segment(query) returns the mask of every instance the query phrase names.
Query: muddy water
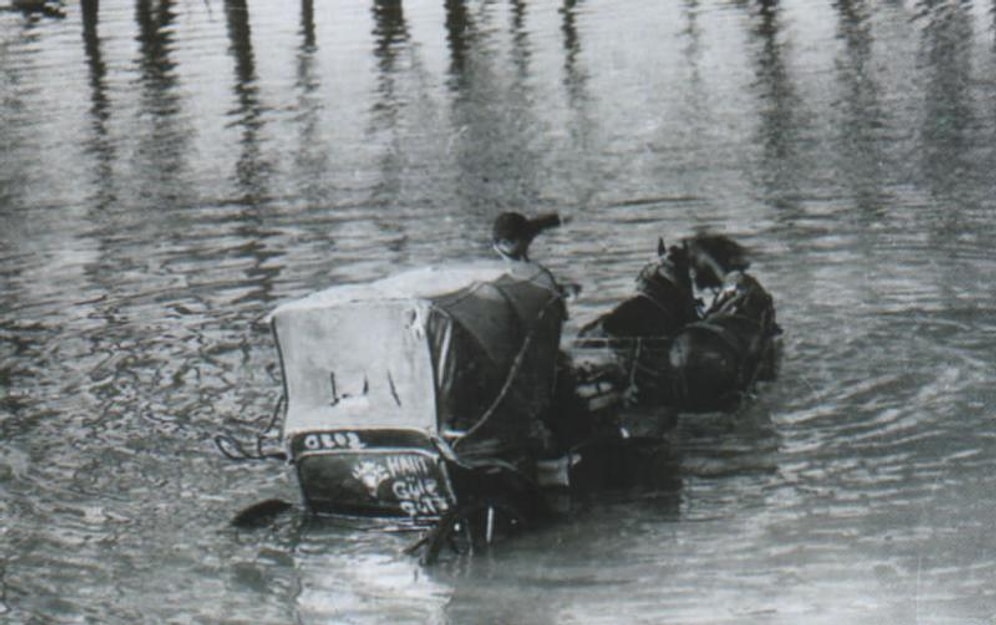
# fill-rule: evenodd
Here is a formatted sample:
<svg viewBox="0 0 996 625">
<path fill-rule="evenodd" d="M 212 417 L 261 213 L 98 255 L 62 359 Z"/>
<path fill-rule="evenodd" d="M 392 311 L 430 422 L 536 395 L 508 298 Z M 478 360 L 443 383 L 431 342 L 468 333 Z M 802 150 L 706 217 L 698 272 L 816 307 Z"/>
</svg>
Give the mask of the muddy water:
<svg viewBox="0 0 996 625">
<path fill-rule="evenodd" d="M 72 3 L 61 20 L 0 11 L 0 614 L 11 623 L 954 623 L 991 623 L 996 617 L 996 510 L 994 408 L 996 227 L 996 88 L 992 5 L 968 2 L 638 2 L 155 2 L 103 3 L 96 17 Z M 563 521 L 476 558 L 425 570 L 400 552 L 409 537 L 310 523 L 291 515 L 264 532 L 235 533 L 225 523 L 242 506 L 269 496 L 296 498 L 295 486 L 279 464 L 232 464 L 211 443 L 220 430 L 247 437 L 267 427 L 280 386 L 273 343 L 258 320 L 277 304 L 327 285 L 369 279 L 430 262 L 486 256 L 489 220 L 505 209 L 563 212 L 573 221 L 535 244 L 533 256 L 585 289 L 572 308 L 573 328 L 625 295 L 660 235 L 670 240 L 708 226 L 756 249 L 755 273 L 774 295 L 786 334 L 782 376 L 737 414 L 682 419 L 682 489 L 678 498 L 596 502 Z"/>
</svg>

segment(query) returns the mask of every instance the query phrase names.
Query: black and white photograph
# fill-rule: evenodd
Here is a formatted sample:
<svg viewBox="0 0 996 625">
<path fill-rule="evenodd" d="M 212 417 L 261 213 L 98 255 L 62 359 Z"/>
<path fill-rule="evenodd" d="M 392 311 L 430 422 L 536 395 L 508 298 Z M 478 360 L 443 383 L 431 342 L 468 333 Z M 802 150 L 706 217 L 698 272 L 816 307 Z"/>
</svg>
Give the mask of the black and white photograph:
<svg viewBox="0 0 996 625">
<path fill-rule="evenodd" d="M 0 0 L 0 622 L 13 625 L 996 625 L 996 0 Z"/>
</svg>

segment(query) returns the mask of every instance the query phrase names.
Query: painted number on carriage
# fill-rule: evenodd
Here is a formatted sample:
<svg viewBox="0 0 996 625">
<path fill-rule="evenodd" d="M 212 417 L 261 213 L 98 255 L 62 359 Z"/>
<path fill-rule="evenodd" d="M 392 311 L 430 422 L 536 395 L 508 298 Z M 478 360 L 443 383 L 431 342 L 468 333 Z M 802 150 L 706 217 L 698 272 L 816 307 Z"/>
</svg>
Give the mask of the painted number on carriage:
<svg viewBox="0 0 996 625">
<path fill-rule="evenodd" d="M 307 435 L 304 439 L 304 448 L 311 451 L 325 450 L 348 449 L 363 449 L 365 446 L 356 432 L 325 432 L 323 433 L 315 433 Z"/>
</svg>

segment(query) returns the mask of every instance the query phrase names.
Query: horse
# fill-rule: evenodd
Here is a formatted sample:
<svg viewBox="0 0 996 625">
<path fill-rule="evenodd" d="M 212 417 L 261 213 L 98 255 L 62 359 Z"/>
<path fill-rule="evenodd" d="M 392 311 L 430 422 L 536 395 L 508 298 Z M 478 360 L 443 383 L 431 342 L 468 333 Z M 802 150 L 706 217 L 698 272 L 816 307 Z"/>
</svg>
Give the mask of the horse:
<svg viewBox="0 0 996 625">
<path fill-rule="evenodd" d="M 671 336 L 686 324 L 698 318 L 691 280 L 689 257 L 684 247 L 675 246 L 667 247 L 662 238 L 658 240 L 658 260 L 645 266 L 638 275 L 636 293 L 605 314 L 581 328 L 577 337 L 583 342 L 593 343 L 592 339 L 623 339 Z"/>
<path fill-rule="evenodd" d="M 774 320 L 773 300 L 756 279 L 745 272 L 750 266 L 748 250 L 725 235 L 699 233 L 668 248 L 658 239 L 658 261 L 642 268 L 637 280 L 637 293 L 580 330 L 575 345 L 581 347 L 609 346 L 615 357 L 616 372 L 601 377 L 614 377 L 615 385 L 623 387 L 628 402 L 646 405 L 665 404 L 692 411 L 731 406 L 756 380 L 774 376 L 772 338 L 781 332 Z M 713 293 L 713 302 L 707 308 L 698 294 Z"/>
<path fill-rule="evenodd" d="M 644 405 L 660 403 L 666 389 L 660 384 L 662 367 L 666 366 L 669 356 L 667 348 L 671 340 L 683 327 L 699 318 L 692 282 L 689 258 L 685 245 L 666 246 L 663 239 L 659 237 L 657 252 L 658 260 L 646 265 L 638 274 L 635 293 L 606 313 L 581 328 L 574 343 L 575 353 L 581 355 L 608 351 L 613 356 L 609 362 L 595 362 L 593 370 L 583 373 L 596 384 L 586 384 L 584 388 L 607 384 L 623 395 L 627 403 Z"/>
<path fill-rule="evenodd" d="M 757 381 L 774 379 L 777 362 L 777 347 L 775 339 L 782 332 L 776 321 L 773 298 L 754 277 L 744 271 L 735 271 L 725 278 L 726 285 L 718 294 L 703 319 L 689 324 L 670 343 L 667 371 L 671 401 L 688 411 L 728 410 L 738 405 L 742 397 L 751 390 Z"/>
</svg>

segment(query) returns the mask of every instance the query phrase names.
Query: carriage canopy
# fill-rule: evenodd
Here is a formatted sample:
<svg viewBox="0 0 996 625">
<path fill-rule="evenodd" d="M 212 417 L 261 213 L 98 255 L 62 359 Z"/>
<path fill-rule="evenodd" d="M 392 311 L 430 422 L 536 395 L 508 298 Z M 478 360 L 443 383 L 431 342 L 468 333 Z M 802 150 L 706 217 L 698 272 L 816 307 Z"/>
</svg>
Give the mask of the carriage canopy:
<svg viewBox="0 0 996 625">
<path fill-rule="evenodd" d="M 348 433 L 378 430 L 413 430 L 443 437 L 464 453 L 506 449 L 530 444 L 537 435 L 537 425 L 551 405 L 564 305 L 555 282 L 546 270 L 534 264 L 497 261 L 422 268 L 367 284 L 336 286 L 279 307 L 270 315 L 280 354 L 287 400 L 284 434 L 292 448 L 349 447 Z M 337 432 L 339 437 L 315 438 L 317 432 Z"/>
</svg>

